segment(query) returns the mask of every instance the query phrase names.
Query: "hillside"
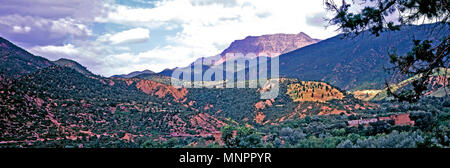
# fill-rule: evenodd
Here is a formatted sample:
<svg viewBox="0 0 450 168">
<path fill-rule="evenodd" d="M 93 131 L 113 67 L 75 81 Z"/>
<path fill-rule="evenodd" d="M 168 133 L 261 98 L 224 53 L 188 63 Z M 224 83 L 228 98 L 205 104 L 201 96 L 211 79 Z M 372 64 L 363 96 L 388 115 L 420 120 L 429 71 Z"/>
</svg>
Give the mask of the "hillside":
<svg viewBox="0 0 450 168">
<path fill-rule="evenodd" d="M 99 138 L 113 142 L 120 142 L 124 143 L 147 140 L 153 138 L 176 136 L 194 136 L 214 132 L 225 123 L 212 116 L 196 113 L 186 113 L 188 107 L 182 106 L 184 95 L 187 91 L 180 90 L 148 80 L 117 80 L 105 78 L 88 77 L 70 68 L 57 66 L 51 66 L 1 86 L 2 92 L 2 110 L 9 113 L 2 113 L 2 119 L 0 125 L 7 126 L 7 130 L 2 129 L 0 133 L 4 136 L 0 140 L 0 144 L 12 145 L 17 144 L 27 145 L 26 141 L 33 144 L 45 141 L 50 144 L 56 141 L 65 144 L 82 144 L 87 145 L 94 142 L 98 143 Z M 208 124 L 198 121 L 199 115 L 208 120 Z M 10 102 L 22 103 L 16 105 Z M 15 128 L 22 131 L 13 131 Z M 28 95 L 22 97 L 18 95 Z"/>
<path fill-rule="evenodd" d="M 2 128 L 0 132 L 0 145 L 4 143 L 13 143 L 25 141 L 32 142 L 60 135 L 57 131 L 57 126 L 51 122 L 51 118 L 48 114 L 43 100 L 27 92 L 26 90 L 18 89 L 14 81 L 4 76 L 0 75 L 0 127 Z"/>
<path fill-rule="evenodd" d="M 62 58 L 55 61 L 53 62 L 57 65 L 66 67 L 71 68 L 82 74 L 86 75 L 87 76 L 94 76 L 88 69 L 77 62 L 72 60 Z"/>
<path fill-rule="evenodd" d="M 387 76 L 383 68 L 390 66 L 388 52 L 396 51 L 399 55 L 410 51 L 413 39 L 425 39 L 436 40 L 445 35 L 450 33 L 448 28 L 438 32 L 430 33 L 434 25 L 409 26 L 404 27 L 399 31 L 383 33 L 378 37 L 365 33 L 354 38 L 343 38 L 343 35 L 339 35 L 299 49 L 279 56 L 280 66 L 280 75 L 287 77 L 292 77 L 304 80 L 324 81 L 345 90 L 380 89 L 384 87 L 384 80 Z"/>
<path fill-rule="evenodd" d="M 186 147 L 194 144 L 198 147 L 203 147 L 214 142 L 221 144 L 221 128 L 225 126 L 243 126 L 254 129 L 267 135 L 281 138 L 287 134 L 283 131 L 287 126 L 301 128 L 307 136 L 318 136 L 343 135 L 347 132 L 360 134 L 364 136 L 387 132 L 392 128 L 384 123 L 368 127 L 348 127 L 347 122 L 352 119 L 389 116 L 395 115 L 399 112 L 384 111 L 387 107 L 394 111 L 405 108 L 390 104 L 376 104 L 357 100 L 329 84 L 322 82 L 300 81 L 296 79 L 280 78 L 280 93 L 276 99 L 260 100 L 260 94 L 265 89 L 205 88 L 176 89 L 170 86 L 150 80 L 136 78 L 130 79 L 116 78 L 88 77 L 68 67 L 52 66 L 14 80 L 0 76 L 1 108 L 0 125 L 8 129 L 1 129 L 0 147 L 95 147 L 164 147 L 168 145 L 172 147 Z M 325 96 L 300 97 L 312 93 Z M 340 144 L 339 141 L 326 143 Z"/>
<path fill-rule="evenodd" d="M 287 94 L 295 101 L 304 102 L 302 101 L 324 102 L 335 99 L 342 99 L 345 95 L 337 89 L 325 83 L 318 82 L 314 82 L 302 81 L 303 82 L 288 85 L 288 89 Z"/>
<path fill-rule="evenodd" d="M 147 74 L 142 74 L 134 76 L 134 78 L 145 79 L 145 80 L 149 80 L 164 84 L 169 85 L 171 84 L 171 78 L 167 76 L 159 74 L 156 74 L 151 73 Z"/>
<path fill-rule="evenodd" d="M 338 99 L 324 99 L 320 102 L 312 101 L 296 102 L 287 93 L 289 87 L 301 85 L 317 87 L 318 91 L 328 86 L 331 93 L 337 93 L 338 89 L 324 83 L 314 82 L 303 82 L 293 79 L 279 79 L 281 83 L 281 90 L 278 98 L 270 100 L 259 100 L 261 89 L 240 89 L 236 88 L 222 89 L 195 88 L 189 89 L 178 89 L 154 81 L 136 78 L 132 79 L 120 79 L 86 76 L 71 68 L 59 66 L 52 66 L 24 76 L 16 80 L 9 80 L 1 78 L 4 83 L 0 88 L 3 92 L 2 99 L 2 110 L 8 112 L 3 114 L 0 124 L 10 129 L 0 131 L 3 136 L 0 140 L 0 144 L 32 146 L 37 145 L 89 146 L 97 144 L 102 140 L 116 144 L 125 144 L 134 145 L 141 144 L 145 141 L 177 137 L 205 137 L 210 136 L 220 130 L 224 125 L 235 124 L 249 125 L 255 127 L 278 124 L 288 121 L 301 119 L 309 115 L 356 114 L 363 108 L 371 108 L 372 106 L 358 101 L 349 97 L 338 97 Z M 198 138 L 186 142 L 198 141 Z M 15 129 L 23 130 L 15 133 Z M 102 146 L 109 146 L 101 142 Z M 308 90 L 304 94 L 312 91 Z"/>
<path fill-rule="evenodd" d="M 53 65 L 52 62 L 42 57 L 36 56 L 26 51 L 5 39 L 0 36 L 0 73 L 9 76 L 16 78 L 24 74 L 30 73 L 43 68 Z"/>
<path fill-rule="evenodd" d="M 445 88 L 449 89 L 448 80 L 450 76 L 449 72 L 450 70 L 443 68 L 439 68 L 441 69 L 436 69 L 429 80 L 431 86 L 425 94 L 425 96 L 441 97 L 445 97 L 446 93 L 445 92 Z M 388 87 L 378 90 L 357 90 L 351 93 L 357 98 L 366 101 L 377 101 L 384 100 L 389 98 L 388 91 Z M 409 87 L 413 81 L 417 80 L 422 75 L 416 75 L 397 83 L 390 86 L 391 91 L 396 93 L 400 91 L 405 88 Z"/>
<path fill-rule="evenodd" d="M 296 79 L 281 78 L 279 95 L 275 99 L 261 100 L 259 95 L 264 89 L 249 89 L 227 88 L 221 89 L 213 88 L 209 89 L 205 88 L 190 88 L 187 96 L 188 100 L 191 100 L 190 105 L 200 111 L 204 111 L 212 115 L 229 118 L 239 123 L 247 123 L 254 126 L 263 125 L 269 125 L 278 124 L 288 120 L 294 120 L 303 118 L 307 116 L 315 115 L 346 114 L 348 115 L 360 113 L 360 110 L 364 109 L 375 108 L 375 106 L 355 99 L 351 96 L 346 96 L 336 88 L 323 82 L 310 82 L 300 81 Z M 310 95 L 314 87 L 316 96 L 303 99 L 296 95 Z M 305 91 L 298 86 L 305 86 Z M 321 93 L 326 93 L 322 99 Z M 326 91 L 327 86 L 329 90 Z"/>
</svg>

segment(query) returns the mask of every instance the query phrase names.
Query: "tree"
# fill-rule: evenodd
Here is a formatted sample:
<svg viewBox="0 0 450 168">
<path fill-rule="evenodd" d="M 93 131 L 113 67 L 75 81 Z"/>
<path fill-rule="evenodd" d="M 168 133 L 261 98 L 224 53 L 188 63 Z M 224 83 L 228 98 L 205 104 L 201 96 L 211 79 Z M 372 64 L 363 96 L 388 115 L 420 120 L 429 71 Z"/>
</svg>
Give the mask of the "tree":
<svg viewBox="0 0 450 168">
<path fill-rule="evenodd" d="M 231 148 L 254 148 L 263 147 L 263 146 L 260 135 L 252 128 L 247 127 L 245 126 L 235 127 L 227 125 L 227 126 L 222 127 L 221 132 L 222 130 L 222 139 L 224 143 L 224 147 Z M 234 132 L 236 132 L 235 136 Z"/>
<path fill-rule="evenodd" d="M 422 130 L 427 130 L 432 128 L 433 124 L 433 117 L 432 113 L 423 111 L 415 111 L 410 113 L 410 119 L 414 121 L 414 125 Z"/>
<path fill-rule="evenodd" d="M 254 128 L 251 128 L 246 126 L 242 126 L 237 128 L 236 138 L 236 142 L 237 142 L 239 148 L 258 148 L 263 147 L 263 146 L 260 135 L 258 134 Z"/>
<path fill-rule="evenodd" d="M 281 138 L 280 140 L 277 136 L 277 139 L 276 137 L 273 143 L 274 147 L 276 148 L 280 148 L 282 144 Z"/>
<path fill-rule="evenodd" d="M 334 12 L 335 16 L 329 21 L 330 25 L 336 25 L 343 31 L 346 36 L 356 36 L 367 30 L 372 34 L 379 36 L 381 32 L 390 31 L 396 31 L 401 29 L 401 26 L 411 24 L 420 20 L 426 20 L 439 23 L 433 29 L 439 27 L 447 32 L 448 30 L 450 15 L 450 5 L 448 0 L 360 0 L 362 3 L 357 2 L 365 8 L 355 13 L 350 11 L 351 6 L 346 0 L 342 0 L 342 4 L 338 5 L 332 0 L 325 0 L 325 4 L 328 10 Z M 418 79 L 412 82 L 412 87 L 401 91 L 400 93 L 396 93 L 392 86 L 386 81 L 389 94 L 401 101 L 417 102 L 421 98 L 428 87 L 430 78 L 435 70 L 440 67 L 445 67 L 447 73 L 448 65 L 449 45 L 450 37 L 447 33 L 438 44 L 430 40 L 415 40 L 411 51 L 402 56 L 398 55 L 394 52 L 389 54 L 393 67 L 388 69 L 392 73 L 397 73 L 409 77 L 418 75 Z M 397 17 L 397 20 L 388 20 L 393 16 Z M 357 4 L 356 0 L 353 0 L 353 4 Z"/>
<path fill-rule="evenodd" d="M 235 148 L 237 145 L 236 140 L 233 134 L 234 130 L 235 129 L 231 126 L 228 125 L 221 128 L 222 137 L 221 138 L 224 143 L 224 147 L 229 148 Z"/>
<path fill-rule="evenodd" d="M 261 142 L 261 138 L 258 134 L 252 133 L 254 134 L 249 134 L 241 137 L 237 137 L 239 140 L 239 147 L 242 148 L 259 148 L 263 147 L 262 140 Z"/>
</svg>

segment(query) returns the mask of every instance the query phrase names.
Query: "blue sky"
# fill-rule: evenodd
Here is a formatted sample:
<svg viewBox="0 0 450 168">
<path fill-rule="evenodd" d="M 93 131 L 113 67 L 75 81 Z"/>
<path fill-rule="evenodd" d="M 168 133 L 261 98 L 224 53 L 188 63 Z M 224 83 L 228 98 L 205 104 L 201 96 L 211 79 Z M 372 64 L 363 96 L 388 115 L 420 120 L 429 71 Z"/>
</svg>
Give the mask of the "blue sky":
<svg viewBox="0 0 450 168">
<path fill-rule="evenodd" d="M 326 12 L 322 0 L 175 0 L 60 0 L 56 1 L 42 0 L 0 0 L 0 35 L 37 55 L 53 60 L 61 58 L 68 58 L 79 62 L 95 73 L 105 76 L 128 73 L 133 71 L 149 69 L 157 72 L 167 68 L 185 66 L 198 58 L 212 56 L 219 54 L 234 40 L 242 39 L 248 36 L 255 36 L 267 34 L 284 33 L 294 34 L 304 32 L 314 38 L 325 39 L 337 34 L 334 27 L 325 28 L 326 22 L 322 19 L 331 15 Z"/>
</svg>

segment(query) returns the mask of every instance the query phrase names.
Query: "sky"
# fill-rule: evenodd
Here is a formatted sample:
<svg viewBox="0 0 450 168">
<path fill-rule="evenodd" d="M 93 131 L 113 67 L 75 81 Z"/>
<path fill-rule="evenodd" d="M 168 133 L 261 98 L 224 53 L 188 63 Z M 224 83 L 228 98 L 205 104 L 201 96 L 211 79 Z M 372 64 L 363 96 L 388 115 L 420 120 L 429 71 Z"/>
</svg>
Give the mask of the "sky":
<svg viewBox="0 0 450 168">
<path fill-rule="evenodd" d="M 128 73 L 147 69 L 158 72 L 168 68 L 183 67 L 201 57 L 213 56 L 219 54 L 235 40 L 243 39 L 248 36 L 282 33 L 295 34 L 303 32 L 314 38 L 321 39 L 329 38 L 338 34 L 335 27 L 327 27 L 327 22 L 323 19 L 331 16 L 326 10 L 322 0 L 0 0 L 0 35 L 32 53 L 46 58 L 53 61 L 62 58 L 72 59 L 87 67 L 93 73 L 105 76 Z"/>
</svg>

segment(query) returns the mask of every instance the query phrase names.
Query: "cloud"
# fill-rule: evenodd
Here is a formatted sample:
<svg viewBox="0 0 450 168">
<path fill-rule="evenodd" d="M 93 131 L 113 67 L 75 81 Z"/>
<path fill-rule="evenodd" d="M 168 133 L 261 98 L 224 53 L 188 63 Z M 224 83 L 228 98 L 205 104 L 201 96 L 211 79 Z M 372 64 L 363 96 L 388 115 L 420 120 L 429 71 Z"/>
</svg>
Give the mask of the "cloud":
<svg viewBox="0 0 450 168">
<path fill-rule="evenodd" d="M 250 36 L 280 33 L 294 33 L 305 32 L 315 38 L 323 39 L 338 34 L 332 29 L 318 28 L 317 22 L 311 23 L 309 18 L 316 18 L 325 11 L 322 2 L 302 0 L 298 1 L 284 0 L 277 1 L 263 0 L 254 1 L 246 0 L 215 0 L 211 1 L 199 0 L 166 0 L 153 2 L 154 7 L 150 8 L 109 3 L 103 4 L 108 12 L 103 15 L 95 17 L 95 22 L 107 24 L 126 25 L 128 30 L 120 32 L 111 32 L 97 37 L 94 42 L 79 47 L 82 55 L 92 55 L 87 57 L 96 63 L 91 66 L 93 71 L 107 76 L 132 72 L 132 71 L 149 69 L 155 71 L 160 71 L 164 69 L 185 66 L 201 57 L 213 56 L 223 51 L 232 41 Z M 138 42 L 145 44 L 149 37 L 149 29 L 177 30 L 176 34 L 165 34 L 165 41 L 161 41 L 145 50 L 137 52 L 125 46 Z M 90 52 L 93 49 L 102 51 Z M 118 50 L 118 46 L 125 47 Z"/>
<path fill-rule="evenodd" d="M 76 0 L 78 1 L 70 0 L 12 0 L 2 0 L 0 7 L 0 15 L 9 15 L 13 13 L 23 16 L 29 16 L 45 18 L 52 19 L 64 18 L 70 16 L 70 17 L 85 21 L 94 19 L 93 16 L 97 16 L 101 14 L 103 6 L 104 0 Z"/>
<path fill-rule="evenodd" d="M 34 50 L 35 52 L 44 53 L 48 53 L 44 55 L 54 54 L 58 54 L 71 55 L 79 54 L 79 51 L 71 44 L 65 44 L 67 45 L 59 46 L 55 46 L 49 45 L 51 46 L 34 47 L 33 51 Z"/>
<path fill-rule="evenodd" d="M 309 25 L 306 19 L 312 13 L 319 13 L 325 11 L 322 2 L 310 1 L 301 1 L 281 0 L 278 2 L 264 0 L 252 1 L 242 0 L 228 1 L 178 0 L 176 1 L 164 1 L 158 2 L 154 8 L 136 8 L 120 5 L 113 5 L 109 7 L 112 9 L 104 18 L 96 18 L 100 22 L 109 22 L 127 24 L 141 26 L 146 26 L 150 28 L 169 27 L 166 25 L 175 25 L 182 28 L 176 35 L 168 36 L 167 39 L 171 46 L 182 48 L 188 47 L 195 48 L 201 47 L 206 50 L 196 53 L 191 53 L 193 57 L 199 58 L 218 54 L 229 45 L 232 41 L 245 38 L 245 36 L 281 33 L 292 33 L 305 32 L 315 38 L 319 38 L 323 39 L 335 35 L 334 29 L 322 29 L 315 27 L 318 25 Z M 177 55 L 177 57 L 187 57 Z"/>
<path fill-rule="evenodd" d="M 206 6 L 210 5 L 215 4 L 223 5 L 223 7 L 234 7 L 238 5 L 237 1 L 235 0 L 192 0 L 191 3 L 195 6 L 197 5 Z"/>
<path fill-rule="evenodd" d="M 13 26 L 13 27 L 12 31 L 16 33 L 26 33 L 30 32 L 31 28 L 28 26 L 20 27 L 22 26 Z"/>
<path fill-rule="evenodd" d="M 100 72 L 106 72 L 102 75 L 109 76 L 122 73 L 129 73 L 137 70 L 141 70 L 150 69 L 153 71 L 158 72 L 163 70 L 167 68 L 183 67 L 196 60 L 193 54 L 200 52 L 205 48 L 194 49 L 190 47 L 183 47 L 167 45 L 169 46 L 157 47 L 151 50 L 137 53 L 125 52 L 120 54 L 116 54 L 110 55 L 102 59 L 103 65 L 97 70 Z"/>
<path fill-rule="evenodd" d="M 103 1 L 99 0 L 85 1 L 59 0 L 58 1 L 40 0 L 2 0 L 0 7 L 0 29 L 3 30 L 0 35 L 8 39 L 24 45 L 27 47 L 31 47 L 37 45 L 61 45 L 69 39 L 86 39 L 93 34 L 88 25 L 91 24 L 95 17 L 100 16 L 103 11 Z"/>
<path fill-rule="evenodd" d="M 13 15 L 0 16 L 0 29 L 4 30 L 0 34 L 0 35 L 10 40 L 17 42 L 27 44 L 24 46 L 43 45 L 59 45 L 65 42 L 68 38 L 72 38 L 85 39 L 92 35 L 92 31 L 88 27 L 88 26 L 78 20 L 70 18 L 48 19 L 39 17 L 29 16 L 23 16 L 15 14 L 11 14 Z"/>
<path fill-rule="evenodd" d="M 309 25 L 319 27 L 323 27 L 327 25 L 327 20 L 326 22 L 327 17 L 325 12 L 320 12 L 315 14 L 314 14 L 311 16 L 306 16 L 306 23 Z"/>
<path fill-rule="evenodd" d="M 107 76 L 126 73 L 138 70 L 149 69 L 155 71 L 160 71 L 164 69 L 185 66 L 199 58 L 211 56 L 219 54 L 235 40 L 243 39 L 247 36 L 257 36 L 266 34 L 285 33 L 296 34 L 303 31 L 314 38 L 324 39 L 337 34 L 332 27 L 328 29 L 317 27 L 314 15 L 325 11 L 322 1 L 298 0 L 173 0 L 146 1 L 140 0 L 121 2 L 95 0 L 91 1 L 71 1 L 67 0 L 53 1 L 46 0 L 28 1 L 5 0 L 0 9 L 0 29 L 4 30 L 0 34 L 13 41 L 27 44 L 31 52 L 48 58 L 55 59 L 65 57 L 79 62 L 95 73 Z M 14 32 L 14 26 L 21 27 Z M 149 40 L 152 31 L 152 39 L 159 40 Z M 104 25 L 100 29 L 97 25 Z M 145 3 L 149 5 L 136 5 Z"/>
<path fill-rule="evenodd" d="M 305 18 L 312 13 L 324 12 L 324 7 L 322 2 L 301 0 L 297 1 L 287 0 L 281 0 L 276 2 L 269 0 L 265 0 L 251 1 L 247 0 L 225 1 L 185 0 L 176 0 L 174 1 L 158 1 L 153 8 L 138 8 L 114 4 L 109 6 L 110 12 L 102 17 L 97 17 L 96 21 L 101 22 L 132 25 L 139 26 L 145 26 L 150 28 L 169 27 L 168 29 L 174 25 L 183 29 L 177 35 L 168 37 L 172 42 L 181 46 L 192 45 L 193 42 L 202 45 L 217 46 L 219 47 L 211 50 L 217 52 L 234 40 L 244 38 L 249 35 L 258 35 L 280 33 L 293 33 L 304 32 L 316 38 L 326 38 L 336 34 L 333 29 L 325 30 L 307 24 Z M 210 53 L 214 55 L 217 53 Z"/>
<path fill-rule="evenodd" d="M 120 32 L 110 36 L 109 39 L 113 45 L 114 44 L 117 45 L 117 44 L 138 43 L 147 41 L 149 38 L 150 37 L 149 34 L 150 33 L 148 29 L 140 28 L 134 28 L 136 29 L 132 29 Z"/>
</svg>

